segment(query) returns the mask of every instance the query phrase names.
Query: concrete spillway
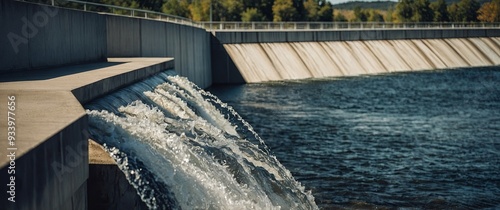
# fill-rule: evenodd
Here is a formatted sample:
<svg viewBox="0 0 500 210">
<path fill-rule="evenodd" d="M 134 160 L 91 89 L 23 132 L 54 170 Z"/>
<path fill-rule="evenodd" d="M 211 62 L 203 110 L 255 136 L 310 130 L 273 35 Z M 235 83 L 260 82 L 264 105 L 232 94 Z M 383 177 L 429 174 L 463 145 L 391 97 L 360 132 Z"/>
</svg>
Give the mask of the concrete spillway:
<svg viewBox="0 0 500 210">
<path fill-rule="evenodd" d="M 245 81 L 249 83 L 285 80 L 347 76 L 405 71 L 416 71 L 438 69 L 500 65 L 500 38 L 494 37 L 492 38 L 466 38 L 442 39 L 394 40 L 349 41 L 309 42 L 269 43 L 224 44 L 225 49 L 238 68 Z"/>
</svg>

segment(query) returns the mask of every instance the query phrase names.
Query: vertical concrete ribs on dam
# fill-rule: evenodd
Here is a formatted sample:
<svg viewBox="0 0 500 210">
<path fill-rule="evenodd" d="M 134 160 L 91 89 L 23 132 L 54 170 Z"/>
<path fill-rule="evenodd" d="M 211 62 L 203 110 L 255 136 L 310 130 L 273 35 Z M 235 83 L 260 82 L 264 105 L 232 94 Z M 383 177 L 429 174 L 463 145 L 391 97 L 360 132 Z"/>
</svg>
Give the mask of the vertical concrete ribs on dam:
<svg viewBox="0 0 500 210">
<path fill-rule="evenodd" d="M 245 43 L 241 44 L 222 44 L 229 57 L 235 64 L 237 70 L 242 76 L 247 83 L 329 77 L 350 76 L 406 71 L 415 71 L 440 69 L 491 66 L 500 64 L 500 37 L 483 37 L 481 38 L 418 39 L 351 41 L 346 41 L 312 42 Z M 232 81 L 222 81 L 230 83 Z"/>
</svg>

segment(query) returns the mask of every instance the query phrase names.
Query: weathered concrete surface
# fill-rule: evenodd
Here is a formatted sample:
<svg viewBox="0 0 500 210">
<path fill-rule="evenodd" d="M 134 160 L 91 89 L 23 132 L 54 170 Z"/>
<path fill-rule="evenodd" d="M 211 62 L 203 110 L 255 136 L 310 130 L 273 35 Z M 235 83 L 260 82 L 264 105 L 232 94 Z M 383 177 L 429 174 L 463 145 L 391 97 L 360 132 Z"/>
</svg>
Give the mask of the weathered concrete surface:
<svg viewBox="0 0 500 210">
<path fill-rule="evenodd" d="M 118 167 L 115 162 L 104 149 L 101 145 L 92 140 L 89 140 L 89 168 L 88 191 L 88 201 L 89 209 L 149 209 L 142 201 L 135 188 L 129 184 L 123 172 Z"/>
<path fill-rule="evenodd" d="M 0 34 L 2 34 L 0 41 L 0 73 L 24 70 L 38 69 L 58 66 L 102 61 L 106 61 L 107 50 L 106 45 L 106 24 L 105 17 L 96 13 L 91 13 L 54 7 L 10 0 L 0 1 Z"/>
<path fill-rule="evenodd" d="M 495 37 L 500 37 L 500 29 L 496 28 L 473 28 L 469 29 L 386 29 L 372 30 L 368 29 L 360 30 L 324 30 L 284 31 L 216 31 L 212 32 L 211 48 L 213 84 L 239 84 L 247 82 L 243 77 L 241 71 L 229 54 L 223 45 L 240 44 L 252 44 L 256 43 L 260 44 L 269 43 L 287 43 L 308 42 L 313 43 L 336 42 L 356 42 L 373 41 L 396 40 L 410 40 L 464 38 Z M 245 52 L 240 53 L 245 54 Z"/>
<path fill-rule="evenodd" d="M 89 164 L 93 164 L 100 165 L 100 164 L 105 165 L 116 165 L 116 163 L 110 156 L 108 152 L 106 152 L 102 146 L 93 140 L 90 139 L 88 143 L 89 157 Z"/>
<path fill-rule="evenodd" d="M 87 120 L 83 109 L 71 92 L 62 90 L 49 91 L 45 90 L 35 90 L 11 89 L 4 83 L 0 83 L 0 113 L 7 113 L 7 96 L 16 96 L 15 123 L 15 145 L 7 146 L 7 140 L 6 135 L 2 140 L 0 148 L 1 166 L 0 175 L 2 196 L 0 202 L 3 209 L 86 209 L 86 196 L 79 191 L 86 190 L 86 181 L 88 174 L 87 161 L 86 138 L 84 131 L 87 127 Z M 7 184 L 12 175 L 15 176 L 15 203 L 8 201 Z M 15 174 L 8 174 L 8 167 L 9 161 L 6 153 L 11 153 L 6 148 L 15 148 L 15 163 L 9 165 L 15 165 Z M 7 121 L 5 117 L 0 123 L 0 130 L 4 133 L 7 129 Z"/>
<path fill-rule="evenodd" d="M 5 193 L 0 202 L 1 209 L 87 209 L 86 181 L 88 176 L 88 154 L 87 119 L 81 103 L 85 102 L 108 93 L 121 87 L 147 77 L 153 74 L 173 67 L 173 58 L 127 58 L 125 59 L 109 59 L 112 63 L 99 63 L 60 68 L 47 71 L 23 72 L 8 74 L 3 74 L 0 80 L 0 103 L 5 105 L 0 106 L 0 113 L 7 113 L 7 96 L 15 96 L 15 144 L 9 146 L 5 138 L 0 145 L 0 180 L 5 183 L 1 185 L 2 192 L 7 192 L 7 184 L 11 175 L 15 175 L 15 203 L 8 201 Z M 8 174 L 9 167 L 12 163 L 7 156 L 11 151 L 15 151 L 15 174 Z M 7 120 L 2 120 L 0 124 L 0 130 L 4 131 L 8 130 Z"/>
<path fill-rule="evenodd" d="M 212 75 L 210 53 L 210 33 L 200 28 L 172 23 L 159 21 L 113 15 L 103 15 L 106 17 L 107 31 L 107 41 L 108 57 L 174 57 L 177 73 L 181 76 L 187 77 L 193 82 L 202 88 L 209 87 L 212 83 Z"/>
<path fill-rule="evenodd" d="M 212 48 L 211 47 L 212 71 L 212 83 L 217 84 L 238 84 L 245 83 L 244 79 L 234 62 L 224 47 L 217 38 L 213 36 L 211 40 L 211 44 Z"/>
</svg>

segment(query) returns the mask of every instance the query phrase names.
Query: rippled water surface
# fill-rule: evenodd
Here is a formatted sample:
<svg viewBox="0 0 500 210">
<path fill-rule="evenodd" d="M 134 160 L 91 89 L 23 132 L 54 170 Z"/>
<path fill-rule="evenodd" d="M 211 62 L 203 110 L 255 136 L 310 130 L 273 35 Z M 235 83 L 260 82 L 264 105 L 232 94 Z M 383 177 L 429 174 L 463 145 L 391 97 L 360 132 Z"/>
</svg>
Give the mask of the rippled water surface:
<svg viewBox="0 0 500 210">
<path fill-rule="evenodd" d="M 467 209 L 500 209 L 500 68 L 467 69 L 342 78 L 327 80 L 301 81 L 216 87 L 209 90 L 236 109 L 255 129 L 263 138 L 277 157 L 305 187 L 312 191 L 318 205 L 323 209 L 366 208 Z"/>
</svg>

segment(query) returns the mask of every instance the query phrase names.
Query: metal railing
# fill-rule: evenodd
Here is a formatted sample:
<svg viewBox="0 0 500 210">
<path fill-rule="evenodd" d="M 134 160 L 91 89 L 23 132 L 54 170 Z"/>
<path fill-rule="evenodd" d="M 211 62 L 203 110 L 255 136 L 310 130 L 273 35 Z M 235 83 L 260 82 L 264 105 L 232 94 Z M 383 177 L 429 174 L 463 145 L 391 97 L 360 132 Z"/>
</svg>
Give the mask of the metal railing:
<svg viewBox="0 0 500 210">
<path fill-rule="evenodd" d="M 380 22 L 197 22 L 190 19 L 158 12 L 140 9 L 125 7 L 75 0 L 16 0 L 22 1 L 46 4 L 59 7 L 76 9 L 95 12 L 113 14 L 151 19 L 170 22 L 202 28 L 209 31 L 226 30 L 257 30 L 322 30 L 339 30 L 362 29 L 421 29 L 444 28 L 500 28 L 500 23 L 462 22 L 458 22 L 454 23 L 450 22 L 438 23 L 434 22 L 422 23 L 402 23 Z"/>
<path fill-rule="evenodd" d="M 103 4 L 84 1 L 74 0 L 17 0 L 20 1 L 38 3 L 61 7 L 64 8 L 68 8 L 101 13 L 115 14 L 119 15 L 135 17 L 164 21 L 197 27 L 201 27 L 203 25 L 188 18 L 171 15 L 159 12 L 133 8 L 119 6 Z"/>
<path fill-rule="evenodd" d="M 482 22 L 456 23 L 451 22 L 439 23 L 432 22 L 408 23 L 372 22 L 201 22 L 203 28 L 210 30 L 327 30 L 360 29 L 421 29 L 444 28 L 500 28 L 500 23 L 482 23 Z"/>
</svg>

